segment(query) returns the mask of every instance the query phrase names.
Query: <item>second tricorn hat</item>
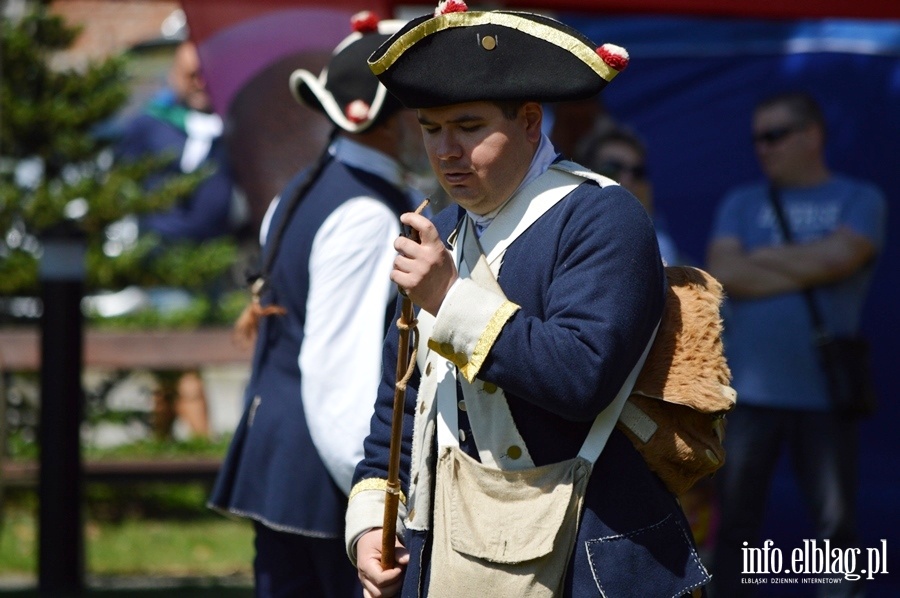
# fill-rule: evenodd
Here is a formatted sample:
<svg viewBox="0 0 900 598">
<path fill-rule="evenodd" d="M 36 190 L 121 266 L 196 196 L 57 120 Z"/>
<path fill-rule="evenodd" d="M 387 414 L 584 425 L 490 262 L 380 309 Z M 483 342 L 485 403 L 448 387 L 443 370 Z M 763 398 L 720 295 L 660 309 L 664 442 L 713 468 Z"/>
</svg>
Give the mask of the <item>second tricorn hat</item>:
<svg viewBox="0 0 900 598">
<path fill-rule="evenodd" d="M 369 66 L 381 82 L 408 108 L 427 108 L 476 101 L 506 101 L 517 100 L 549 102 L 585 99 L 598 94 L 628 63 L 628 56 L 623 48 L 609 44 L 598 47 L 575 29 L 551 18 L 536 14 L 507 11 L 469 12 L 465 4 L 458 0 L 449 0 L 440 5 L 434 14 L 413 19 L 369 56 Z"/>
<path fill-rule="evenodd" d="M 290 77 L 290 90 L 297 100 L 325 114 L 332 122 L 343 130 L 352 133 L 360 133 L 383 121 L 402 107 L 397 99 L 387 92 L 367 67 L 366 58 L 405 23 L 401 20 L 381 20 L 368 10 L 355 14 L 350 22 L 353 32 L 336 47 L 328 64 L 318 76 L 304 69 L 295 70 Z"/>
</svg>

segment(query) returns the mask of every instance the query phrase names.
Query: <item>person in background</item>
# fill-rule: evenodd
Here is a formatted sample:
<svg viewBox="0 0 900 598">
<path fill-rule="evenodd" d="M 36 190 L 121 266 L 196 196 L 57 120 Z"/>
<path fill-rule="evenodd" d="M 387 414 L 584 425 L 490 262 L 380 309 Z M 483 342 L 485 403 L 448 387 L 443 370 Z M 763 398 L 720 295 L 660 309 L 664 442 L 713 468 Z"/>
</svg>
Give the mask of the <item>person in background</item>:
<svg viewBox="0 0 900 598">
<path fill-rule="evenodd" d="M 165 177 L 192 172 L 205 165 L 213 166 L 213 173 L 201 182 L 189 197 L 164 211 L 143 216 L 139 222 L 140 233 L 155 233 L 164 241 L 185 241 L 200 242 L 222 236 L 233 234 L 241 222 L 239 192 L 230 169 L 226 143 L 223 137 L 224 126 L 221 117 L 212 111 L 212 105 L 201 70 L 200 60 L 195 44 L 186 40 L 178 45 L 168 76 L 169 87 L 157 94 L 140 114 L 127 123 L 121 138 L 116 145 L 116 159 L 138 159 L 147 155 L 173 154 L 174 158 L 164 170 L 154 173 L 145 184 L 152 185 Z"/>
<path fill-rule="evenodd" d="M 254 572 L 257 596 L 300 596 L 342 598 L 362 594 L 361 586 L 343 551 L 343 520 L 354 467 L 361 457 L 381 368 L 381 346 L 397 292 L 389 277 L 395 253 L 392 244 L 400 233 L 399 215 L 415 207 L 413 192 L 404 183 L 404 160 L 423 151 L 414 115 L 400 106 L 371 73 L 365 60 L 401 23 L 381 20 L 368 11 L 353 17 L 353 32 L 336 49 L 320 75 L 297 69 L 290 77 L 290 88 L 298 100 L 325 115 L 334 126 L 333 139 L 315 164 L 297 175 L 270 205 L 261 229 L 262 267 L 252 284 L 254 300 L 237 324 L 239 334 L 257 340 L 243 414 L 209 500 L 211 508 L 253 520 L 255 534 Z"/>
<path fill-rule="evenodd" d="M 156 95 L 149 103 L 144 111 L 127 124 L 121 139 L 116 146 L 116 157 L 135 159 L 151 154 L 172 153 L 175 157 L 165 170 L 155 173 L 146 184 L 152 185 L 163 177 L 193 172 L 205 164 L 213 166 L 213 173 L 201 182 L 189 197 L 164 211 L 145 215 L 139 221 L 140 233 L 156 233 L 165 241 L 202 241 L 233 234 L 242 220 L 241 211 L 240 191 L 233 178 L 229 164 L 227 147 L 223 135 L 224 126 L 221 117 L 214 113 L 200 66 L 200 58 L 193 43 L 186 41 L 178 44 L 169 74 L 170 88 Z"/>
<path fill-rule="evenodd" d="M 752 140 L 765 180 L 736 188 L 725 196 L 718 209 L 707 254 L 708 270 L 723 284 L 728 296 L 723 340 L 739 398 L 736 409 L 729 414 L 725 445 L 728 458 L 716 477 L 721 499 L 722 519 L 715 551 L 712 592 L 719 598 L 750 596 L 753 587 L 742 583 L 742 547 L 759 548 L 770 481 L 781 451 L 787 447 L 802 494 L 813 520 L 817 539 L 842 550 L 857 547 L 856 498 L 858 423 L 836 413 L 830 405 L 825 374 L 818 360 L 813 324 L 803 291 L 810 290 L 832 335 L 856 333 L 876 258 L 885 244 L 886 199 L 874 185 L 832 172 L 825 160 L 826 123 L 817 101 L 805 92 L 787 92 L 759 102 L 752 115 Z M 819 585 L 820 596 L 860 596 L 863 592 L 862 583 L 844 579 L 838 584 Z M 780 202 L 794 242 L 786 243 L 772 200 Z"/>
<path fill-rule="evenodd" d="M 128 122 L 115 147 L 116 160 L 135 160 L 151 155 L 171 154 L 173 158 L 164 168 L 151 174 L 142 184 L 151 187 L 170 177 L 193 172 L 202 167 L 211 169 L 211 174 L 199 183 L 189 196 L 166 210 L 143 215 L 137 219 L 137 235 L 155 234 L 162 243 L 200 243 L 214 238 L 237 234 L 248 215 L 245 198 L 233 178 L 224 139 L 222 119 L 212 111 L 212 106 L 201 71 L 200 59 L 195 44 L 185 40 L 177 46 L 168 77 L 169 87 L 156 95 L 141 113 Z M 167 436 L 174 421 L 184 429 L 178 436 L 208 437 L 209 431 L 207 399 L 200 371 L 192 370 L 173 376 L 171 372 L 159 372 L 160 387 L 153 393 L 156 435 Z M 143 289 L 149 304 L 162 311 L 186 308 L 192 301 L 192 295 L 184 289 L 163 287 Z"/>
<path fill-rule="evenodd" d="M 679 505 L 622 432 L 614 427 L 661 317 L 667 289 L 652 222 L 638 201 L 623 187 L 560 157 L 542 128 L 543 102 L 582 99 L 597 95 L 627 64 L 627 52 L 615 45 L 598 46 L 568 26 L 544 16 L 506 11 L 469 12 L 460 0 L 441 2 L 434 14 L 414 19 L 368 59 L 371 67 L 390 92 L 417 112 L 431 166 L 453 203 L 432 219 L 409 212 L 401 218 L 421 239 L 398 238 L 392 278 L 417 308 L 419 343 L 411 379 L 395 380 L 400 332 L 392 329 L 385 343 L 383 376 L 363 460 L 357 466 L 347 512 L 345 542 L 369 596 L 622 596 L 683 596 L 708 582 Z M 405 386 L 398 490 L 388 483 L 395 384 Z M 382 566 L 386 492 L 399 497 L 395 558 Z"/>
<path fill-rule="evenodd" d="M 615 127 L 589 136 L 580 142 L 574 159 L 598 173 L 611 178 L 627 189 L 639 200 L 653 220 L 663 261 L 668 265 L 677 265 L 681 263 L 676 246 L 668 230 L 664 219 L 655 208 L 653 198 L 653 187 L 649 177 L 646 161 L 647 154 L 645 145 L 635 134 L 622 127 Z"/>
</svg>

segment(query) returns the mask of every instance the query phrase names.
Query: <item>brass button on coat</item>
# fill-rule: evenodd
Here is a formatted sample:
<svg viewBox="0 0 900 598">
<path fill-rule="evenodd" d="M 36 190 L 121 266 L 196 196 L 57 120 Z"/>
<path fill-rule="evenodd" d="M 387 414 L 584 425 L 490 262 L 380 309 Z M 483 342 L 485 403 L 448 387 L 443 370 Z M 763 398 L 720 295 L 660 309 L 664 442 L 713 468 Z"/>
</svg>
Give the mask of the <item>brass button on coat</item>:
<svg viewBox="0 0 900 598">
<path fill-rule="evenodd" d="M 515 460 L 519 459 L 522 455 L 522 449 L 516 445 L 511 445 L 507 450 L 507 456 L 512 459 Z"/>
<path fill-rule="evenodd" d="M 490 394 L 494 394 L 498 389 L 497 385 L 489 382 L 485 382 L 483 385 L 483 389 L 486 393 Z"/>
<path fill-rule="evenodd" d="M 458 403 L 458 409 L 461 411 L 465 412 L 467 409 L 466 404 L 464 400 L 460 400 Z"/>
</svg>

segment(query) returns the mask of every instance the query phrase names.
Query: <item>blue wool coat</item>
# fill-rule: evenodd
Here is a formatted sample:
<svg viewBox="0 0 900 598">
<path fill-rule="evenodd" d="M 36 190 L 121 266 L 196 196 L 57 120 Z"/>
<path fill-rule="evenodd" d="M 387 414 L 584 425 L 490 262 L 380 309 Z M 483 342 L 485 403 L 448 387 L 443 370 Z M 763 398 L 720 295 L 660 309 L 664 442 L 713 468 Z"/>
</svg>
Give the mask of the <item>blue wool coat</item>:
<svg viewBox="0 0 900 598">
<path fill-rule="evenodd" d="M 245 393 L 245 408 L 210 498 L 210 506 L 259 521 L 276 530 L 324 538 L 341 538 L 347 500 L 328 472 L 313 443 L 304 413 L 298 357 L 303 340 L 309 279 L 307 267 L 316 233 L 331 213 L 351 198 L 363 196 L 379 199 L 399 215 L 410 208 L 407 194 L 381 178 L 331 160 L 296 207 L 282 236 L 278 253 L 272 265 L 262 303 L 279 305 L 288 309 L 285 316 L 262 318 L 254 355 L 251 377 Z M 268 252 L 290 201 L 305 177 L 304 172 L 288 184 L 275 211 L 264 254 Z"/>
<path fill-rule="evenodd" d="M 504 325 L 476 377 L 504 389 L 513 418 L 537 467 L 576 456 L 595 417 L 612 401 L 649 340 L 662 312 L 665 294 L 665 277 L 652 223 L 638 201 L 620 186 L 601 187 L 586 181 L 548 211 L 508 247 L 497 279 L 508 300 L 521 307 Z M 676 501 L 620 431 L 614 430 L 590 477 L 575 549 L 567 571 L 566 596 L 681 596 L 706 583 L 710 577 L 698 558 L 687 522 Z M 392 329 L 385 344 L 383 377 L 364 458 L 356 470 L 353 486 L 362 488 L 381 478 L 386 480 L 398 332 Z M 405 541 L 411 553 L 402 595 L 407 597 L 428 595 L 430 532 L 407 530 Z M 409 384 L 405 403 L 401 485 L 404 494 L 409 492 L 411 443 L 419 377 L 417 370 Z M 452 206 L 433 220 L 445 240 L 465 213 Z M 470 434 L 459 444 L 472 458 L 479 459 Z M 465 412 L 459 411 L 459 426 L 466 429 Z"/>
</svg>

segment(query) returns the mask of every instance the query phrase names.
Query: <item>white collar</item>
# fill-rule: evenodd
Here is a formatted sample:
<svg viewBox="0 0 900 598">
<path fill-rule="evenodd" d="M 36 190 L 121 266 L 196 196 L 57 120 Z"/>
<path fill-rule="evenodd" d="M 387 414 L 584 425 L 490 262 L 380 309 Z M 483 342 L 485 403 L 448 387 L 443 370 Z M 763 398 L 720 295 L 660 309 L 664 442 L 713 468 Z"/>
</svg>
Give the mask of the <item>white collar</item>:
<svg viewBox="0 0 900 598">
<path fill-rule="evenodd" d="M 187 136 L 180 161 L 181 170 L 185 173 L 190 173 L 197 169 L 202 162 L 208 157 L 213 141 L 222 135 L 224 127 L 221 117 L 214 113 L 205 113 L 194 110 L 188 110 L 185 117 L 185 132 Z"/>
</svg>

